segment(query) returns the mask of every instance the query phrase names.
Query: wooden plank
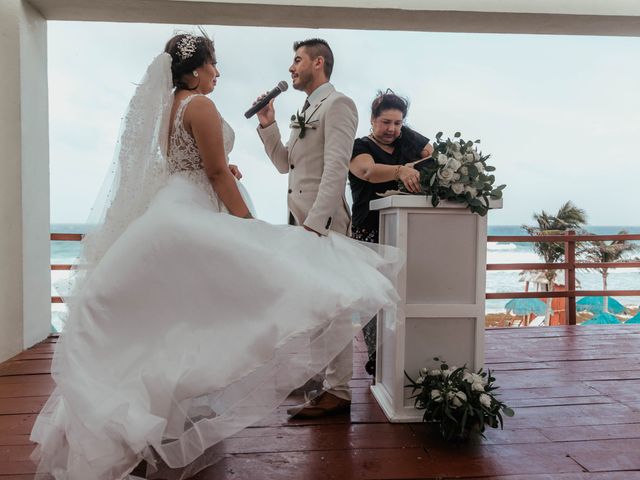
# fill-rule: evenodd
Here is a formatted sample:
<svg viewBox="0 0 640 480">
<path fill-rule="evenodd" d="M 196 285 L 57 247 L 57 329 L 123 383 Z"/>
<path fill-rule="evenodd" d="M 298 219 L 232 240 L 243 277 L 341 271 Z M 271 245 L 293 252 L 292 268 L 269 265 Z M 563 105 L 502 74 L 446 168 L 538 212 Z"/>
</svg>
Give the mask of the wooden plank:
<svg viewBox="0 0 640 480">
<path fill-rule="evenodd" d="M 0 446 L 11 446 L 28 445 L 32 445 L 29 439 L 30 435 L 26 434 L 7 434 L 0 432 Z"/>
<path fill-rule="evenodd" d="M 0 377 L 0 385 L 19 385 L 30 384 L 45 385 L 49 385 L 53 387 L 55 383 L 49 374 L 34 374 L 30 375 L 1 376 Z"/>
<path fill-rule="evenodd" d="M 571 426 L 555 427 L 549 427 L 541 429 L 542 434 L 554 442 L 583 441 L 609 440 L 612 439 L 640 439 L 640 423 L 630 423 L 628 424 Z"/>
<path fill-rule="evenodd" d="M 459 480 L 483 480 L 487 479 L 496 480 L 640 480 L 640 472 L 627 471 L 625 472 L 592 473 L 590 472 L 557 474 L 557 473 L 526 475 L 504 475 L 485 477 L 487 476 L 477 477 L 459 477 Z"/>
<path fill-rule="evenodd" d="M 0 431 L 4 434 L 30 434 L 32 428 L 36 418 L 36 415 L 30 414 L 20 414 L 18 415 L 0 415 Z"/>
<path fill-rule="evenodd" d="M 421 449 L 374 449 L 340 450 L 286 453 L 280 454 L 242 454 L 229 456 L 194 477 L 194 480 L 260 479 L 281 480 L 298 479 L 321 480 L 332 479 L 341 480 L 362 478 L 375 479 L 399 479 L 452 478 L 472 474 L 479 476 L 521 473 L 544 473 L 546 467 L 557 473 L 570 472 L 581 472 L 581 467 L 564 455 L 544 455 L 528 452 L 524 448 L 508 456 L 501 455 L 500 451 L 504 446 L 497 447 L 481 447 L 482 453 L 475 457 L 467 456 L 463 453 L 465 461 L 460 461 L 460 454 L 453 462 L 450 457 L 445 459 Z"/>
<path fill-rule="evenodd" d="M 0 384 L 0 399 L 11 398 L 25 397 L 48 396 L 53 392 L 54 386 L 50 381 L 45 383 Z"/>
<path fill-rule="evenodd" d="M 31 474 L 31 478 L 36 472 L 36 465 L 32 461 L 28 460 L 17 461 L 9 460 L 4 461 L 0 458 L 0 472 L 3 472 L 3 475 Z M 4 477 L 0 477 L 0 478 L 4 480 Z"/>
<path fill-rule="evenodd" d="M 49 396 L 41 396 L 39 397 L 29 397 L 7 398 L 0 398 L 0 415 L 7 415 L 39 413 L 46 402 Z"/>
<path fill-rule="evenodd" d="M 51 360 L 25 360 L 27 361 L 18 360 L 16 361 L 7 362 L 0 365 L 0 376 L 18 375 L 47 374 L 50 372 Z"/>
<path fill-rule="evenodd" d="M 407 424 L 346 424 L 301 426 L 297 427 L 269 428 L 251 428 L 251 436 L 238 435 L 225 440 L 217 451 L 226 454 L 266 453 L 287 452 L 304 452 L 313 451 L 361 449 L 420 448 L 423 441 Z"/>
</svg>

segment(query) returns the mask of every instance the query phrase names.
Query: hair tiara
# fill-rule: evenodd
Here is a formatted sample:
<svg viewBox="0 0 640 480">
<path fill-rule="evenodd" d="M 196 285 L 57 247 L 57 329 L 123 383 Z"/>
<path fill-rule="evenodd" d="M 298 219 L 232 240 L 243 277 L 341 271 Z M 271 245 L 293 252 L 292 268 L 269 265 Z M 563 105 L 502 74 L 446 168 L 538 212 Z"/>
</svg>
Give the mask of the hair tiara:
<svg viewBox="0 0 640 480">
<path fill-rule="evenodd" d="M 178 53 L 181 61 L 183 61 L 192 57 L 196 51 L 197 38 L 190 34 L 186 34 L 178 41 L 177 46 Z"/>
</svg>

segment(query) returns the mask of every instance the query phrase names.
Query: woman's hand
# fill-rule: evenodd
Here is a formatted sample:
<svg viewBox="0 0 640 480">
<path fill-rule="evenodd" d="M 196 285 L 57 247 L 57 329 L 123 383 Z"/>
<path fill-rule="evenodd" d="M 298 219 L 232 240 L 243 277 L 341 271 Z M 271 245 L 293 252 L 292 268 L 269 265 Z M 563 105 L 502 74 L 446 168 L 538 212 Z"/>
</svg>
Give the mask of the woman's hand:
<svg viewBox="0 0 640 480">
<path fill-rule="evenodd" d="M 238 165 L 230 164 L 229 165 L 229 169 L 233 176 L 238 180 L 242 179 L 242 175 L 237 166 Z"/>
<path fill-rule="evenodd" d="M 407 190 L 412 193 L 420 193 L 420 172 L 411 167 L 403 165 L 399 167 L 397 177 L 404 185 Z"/>
</svg>

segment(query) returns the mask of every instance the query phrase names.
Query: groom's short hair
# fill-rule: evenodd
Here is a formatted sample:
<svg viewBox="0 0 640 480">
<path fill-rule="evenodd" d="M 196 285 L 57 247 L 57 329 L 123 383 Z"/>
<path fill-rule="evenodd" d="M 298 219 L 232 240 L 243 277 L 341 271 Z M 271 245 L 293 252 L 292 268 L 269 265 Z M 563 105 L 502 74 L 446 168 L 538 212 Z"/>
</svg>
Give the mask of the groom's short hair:
<svg viewBox="0 0 640 480">
<path fill-rule="evenodd" d="M 315 38 L 294 42 L 293 49 L 295 51 L 304 46 L 311 59 L 314 59 L 320 56 L 324 57 L 324 72 L 327 78 L 330 79 L 334 63 L 334 59 L 332 51 L 329 45 L 325 40 L 316 38 Z"/>
</svg>

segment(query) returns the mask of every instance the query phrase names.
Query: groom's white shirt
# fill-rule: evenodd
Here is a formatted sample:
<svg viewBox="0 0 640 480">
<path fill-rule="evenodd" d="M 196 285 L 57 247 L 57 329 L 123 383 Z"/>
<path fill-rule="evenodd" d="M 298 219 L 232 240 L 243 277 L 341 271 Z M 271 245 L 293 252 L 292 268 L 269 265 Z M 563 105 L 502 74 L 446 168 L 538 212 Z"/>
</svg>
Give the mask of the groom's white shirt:
<svg viewBox="0 0 640 480">
<path fill-rule="evenodd" d="M 292 127 L 288 143 L 283 146 L 279 129 L 276 122 L 264 128 L 258 127 L 258 132 L 263 143 L 267 154 L 280 173 L 288 173 L 288 206 L 290 214 L 297 225 L 304 225 L 324 235 L 330 230 L 346 235 L 350 233 L 351 217 L 345 194 L 345 189 L 358 119 L 356 106 L 350 98 L 336 90 L 331 83 L 327 82 L 314 90 L 308 98 L 309 106 L 305 113 L 306 123 L 310 125 L 306 130 L 304 138 L 299 138 L 300 129 Z"/>
</svg>

